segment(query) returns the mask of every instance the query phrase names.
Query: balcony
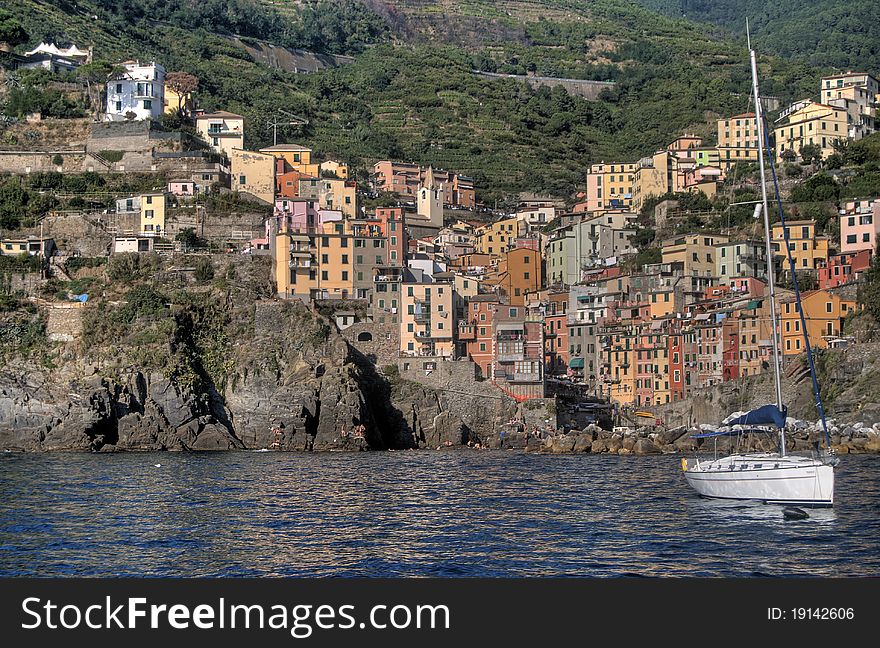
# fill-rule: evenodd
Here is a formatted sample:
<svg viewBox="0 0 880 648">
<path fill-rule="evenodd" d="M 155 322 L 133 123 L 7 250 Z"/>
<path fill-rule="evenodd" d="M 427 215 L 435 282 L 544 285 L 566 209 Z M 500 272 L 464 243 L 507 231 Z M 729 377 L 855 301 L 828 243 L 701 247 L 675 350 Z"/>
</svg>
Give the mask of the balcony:
<svg viewBox="0 0 880 648">
<path fill-rule="evenodd" d="M 524 361 L 526 358 L 524 352 L 513 352 L 509 353 L 497 353 L 497 361 L 499 362 L 506 363 L 520 361 Z"/>
<path fill-rule="evenodd" d="M 431 320 L 431 314 L 429 310 L 416 310 L 413 315 L 414 315 L 414 322 L 424 324 L 429 324 Z"/>
<path fill-rule="evenodd" d="M 289 262 L 289 266 L 291 269 L 304 268 L 309 268 L 313 267 L 313 263 L 312 259 L 310 255 L 306 256 L 297 256 L 291 255 L 291 258 Z"/>
</svg>

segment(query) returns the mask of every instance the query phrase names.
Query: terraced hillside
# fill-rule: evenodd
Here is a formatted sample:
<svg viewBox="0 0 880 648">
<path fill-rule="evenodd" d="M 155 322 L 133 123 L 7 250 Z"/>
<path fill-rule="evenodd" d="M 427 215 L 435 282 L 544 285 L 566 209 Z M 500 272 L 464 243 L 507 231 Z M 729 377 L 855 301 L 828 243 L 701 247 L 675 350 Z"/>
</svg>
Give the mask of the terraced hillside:
<svg viewBox="0 0 880 648">
<path fill-rule="evenodd" d="M 246 145 L 253 148 L 272 141 L 268 122 L 280 108 L 309 118 L 309 127 L 280 134 L 366 168 L 375 160 L 390 157 L 450 168 L 473 175 L 484 202 L 526 190 L 572 198 L 582 183 L 585 167 L 592 161 L 635 158 L 651 153 L 685 130 L 711 133 L 714 118 L 748 108 L 748 69 L 742 43 L 715 37 L 703 26 L 663 16 L 627 0 L 463 0 L 313 0 L 309 1 L 217 0 L 195 3 L 143 0 L 6 0 L 3 7 L 20 20 L 30 36 L 20 51 L 42 40 L 69 41 L 94 48 L 96 57 L 109 60 L 135 57 L 159 60 L 170 70 L 185 70 L 199 76 L 201 105 L 243 113 L 247 119 Z M 262 65 L 246 48 L 261 43 L 355 56 L 353 63 L 313 74 L 296 74 Z M 785 98 L 812 94 L 822 69 L 793 65 L 779 58 L 761 57 L 765 91 Z M 616 82 L 616 87 L 593 102 L 571 96 L 562 88 L 532 88 L 518 81 L 480 78 L 472 70 L 506 74 L 523 74 Z"/>
</svg>

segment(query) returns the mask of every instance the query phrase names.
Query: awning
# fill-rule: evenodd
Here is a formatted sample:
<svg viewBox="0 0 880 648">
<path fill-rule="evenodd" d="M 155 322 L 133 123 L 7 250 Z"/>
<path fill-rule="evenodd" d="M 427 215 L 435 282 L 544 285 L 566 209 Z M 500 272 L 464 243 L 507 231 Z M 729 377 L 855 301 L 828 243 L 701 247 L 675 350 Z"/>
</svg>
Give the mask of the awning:
<svg viewBox="0 0 880 648">
<path fill-rule="evenodd" d="M 584 358 L 572 358 L 569 363 L 569 368 L 578 368 L 580 369 L 584 368 Z"/>
</svg>

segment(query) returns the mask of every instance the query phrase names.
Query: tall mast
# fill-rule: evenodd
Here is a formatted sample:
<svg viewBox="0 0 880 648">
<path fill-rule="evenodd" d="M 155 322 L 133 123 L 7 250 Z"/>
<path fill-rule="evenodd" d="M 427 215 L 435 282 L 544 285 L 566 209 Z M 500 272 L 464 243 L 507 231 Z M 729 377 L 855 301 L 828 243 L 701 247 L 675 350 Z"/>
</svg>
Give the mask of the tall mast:
<svg viewBox="0 0 880 648">
<path fill-rule="evenodd" d="M 771 319 L 771 328 L 776 399 L 777 408 L 782 410 L 783 405 L 780 368 L 779 334 L 777 328 L 778 322 L 776 308 L 775 283 L 775 268 L 774 255 L 771 243 L 771 234 L 767 190 L 765 175 L 765 138 L 762 107 L 759 94 L 755 51 L 751 47 L 749 35 L 749 50 L 755 110 L 759 142 L 759 157 L 765 241 L 767 261 Z M 780 430 L 780 455 L 785 457 L 785 439 L 784 426 Z"/>
</svg>

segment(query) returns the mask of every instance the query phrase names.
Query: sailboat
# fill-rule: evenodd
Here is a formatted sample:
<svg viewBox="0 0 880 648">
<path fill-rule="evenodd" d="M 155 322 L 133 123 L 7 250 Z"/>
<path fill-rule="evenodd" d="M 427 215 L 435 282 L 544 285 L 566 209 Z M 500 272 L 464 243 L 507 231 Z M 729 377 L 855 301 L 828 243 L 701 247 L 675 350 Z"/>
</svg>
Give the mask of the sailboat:
<svg viewBox="0 0 880 648">
<path fill-rule="evenodd" d="M 756 214 L 763 212 L 764 235 L 768 262 L 768 278 L 776 403 L 763 406 L 744 414 L 729 418 L 725 423 L 732 429 L 697 435 L 701 437 L 740 434 L 749 431 L 778 432 L 778 452 L 735 454 L 710 460 L 681 461 L 686 482 L 701 496 L 733 500 L 751 500 L 774 504 L 806 506 L 834 506 L 834 467 L 839 460 L 833 455 L 805 321 L 788 241 L 788 235 L 763 115 L 758 86 L 756 56 L 749 39 L 749 49 L 755 110 L 758 129 L 762 202 L 756 205 Z M 774 257 L 771 242 L 765 162 L 765 154 L 772 175 L 785 242 L 804 339 L 817 409 L 823 426 L 826 450 L 817 456 L 787 455 L 785 435 L 787 409 L 783 402 L 781 381 L 779 332 L 775 296 Z"/>
</svg>

